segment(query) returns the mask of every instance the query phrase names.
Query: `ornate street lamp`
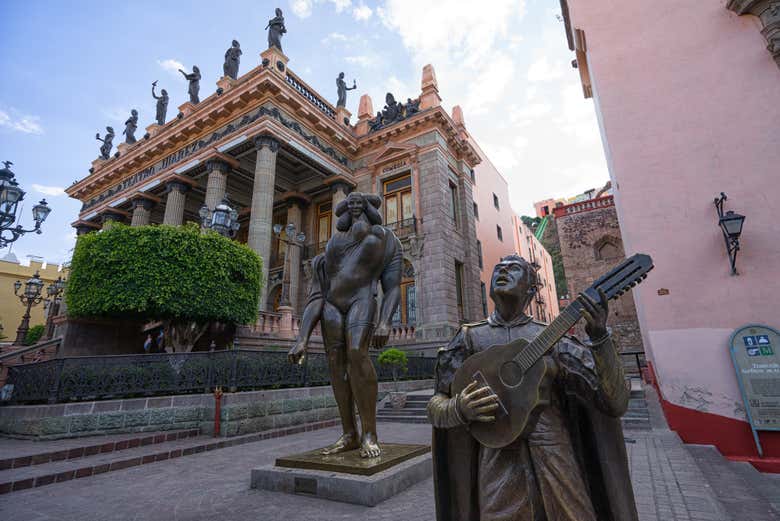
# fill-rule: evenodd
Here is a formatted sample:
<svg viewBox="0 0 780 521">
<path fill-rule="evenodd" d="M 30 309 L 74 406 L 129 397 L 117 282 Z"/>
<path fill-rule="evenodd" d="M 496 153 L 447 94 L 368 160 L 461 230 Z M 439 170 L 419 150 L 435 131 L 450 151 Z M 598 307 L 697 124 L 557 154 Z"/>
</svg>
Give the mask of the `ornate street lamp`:
<svg viewBox="0 0 780 521">
<path fill-rule="evenodd" d="M 17 336 L 14 344 L 19 345 L 23 344 L 28 330 L 29 330 L 30 311 L 33 306 L 38 304 L 43 300 L 42 291 L 44 283 L 39 276 L 39 272 L 36 270 L 35 274 L 23 284 L 21 281 L 17 280 L 14 284 L 14 294 L 19 298 L 21 303 L 26 306 L 26 311 L 21 323 L 17 331 Z M 24 285 L 24 291 L 20 294 L 19 292 Z"/>
<path fill-rule="evenodd" d="M 740 249 L 739 238 L 741 234 L 745 216 L 736 213 L 730 210 L 724 214 L 723 209 L 723 204 L 727 199 L 726 193 L 721 192 L 720 197 L 715 199 L 714 202 L 719 219 L 718 223 L 722 232 L 726 246 L 730 262 L 731 270 L 731 275 L 738 275 L 735 265 L 737 253 Z"/>
<path fill-rule="evenodd" d="M 54 325 L 53 318 L 60 313 L 61 297 L 65 287 L 66 281 L 60 276 L 47 287 L 47 292 L 48 298 L 45 300 L 48 305 L 48 310 L 45 333 L 43 339 L 47 340 L 52 338 L 54 331 Z"/>
<path fill-rule="evenodd" d="M 4 166 L 0 171 L 0 249 L 15 241 L 24 234 L 31 232 L 42 233 L 40 227 L 52 210 L 44 199 L 32 208 L 33 217 L 35 222 L 35 227 L 25 231 L 21 225 L 13 226 L 17 219 L 17 211 L 19 203 L 24 199 L 25 191 L 20 188 L 10 167 L 13 163 L 9 161 L 3 161 Z"/>
<path fill-rule="evenodd" d="M 224 236 L 231 238 L 235 236 L 240 226 L 238 222 L 238 212 L 230 206 L 229 200 L 226 196 L 218 206 L 211 212 L 205 204 L 200 208 L 199 213 L 201 220 L 202 227 L 211 229 Z"/>
<path fill-rule="evenodd" d="M 307 236 L 302 232 L 297 232 L 295 224 L 289 223 L 284 227 L 285 237 L 281 236 L 283 228 L 281 224 L 274 224 L 273 231 L 280 241 L 285 243 L 289 249 L 291 247 L 302 247 Z M 283 270 L 282 294 L 280 300 L 280 306 L 291 307 L 290 294 L 290 257 L 289 252 L 285 256 L 285 262 Z"/>
</svg>

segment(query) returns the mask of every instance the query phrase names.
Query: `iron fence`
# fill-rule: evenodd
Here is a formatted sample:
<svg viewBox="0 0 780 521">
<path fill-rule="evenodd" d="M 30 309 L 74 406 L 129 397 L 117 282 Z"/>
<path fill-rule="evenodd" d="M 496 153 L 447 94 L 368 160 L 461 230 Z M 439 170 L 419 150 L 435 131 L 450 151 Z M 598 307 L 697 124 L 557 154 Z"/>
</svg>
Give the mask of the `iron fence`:
<svg viewBox="0 0 780 521">
<path fill-rule="evenodd" d="M 167 395 L 210 392 L 218 386 L 231 391 L 327 385 L 330 381 L 325 353 L 309 353 L 303 365 L 288 363 L 286 351 L 233 350 L 225 351 L 60 358 L 43 362 L 19 365 L 10 367 L 7 383 L 13 385 L 10 403 L 56 403 L 74 401 L 129 398 L 139 396 Z M 402 375 L 402 379 L 427 379 L 433 377 L 435 358 L 421 357 L 408 357 L 408 371 Z M 371 355 L 379 381 L 392 381 L 392 370 L 377 364 L 377 355 Z"/>
</svg>

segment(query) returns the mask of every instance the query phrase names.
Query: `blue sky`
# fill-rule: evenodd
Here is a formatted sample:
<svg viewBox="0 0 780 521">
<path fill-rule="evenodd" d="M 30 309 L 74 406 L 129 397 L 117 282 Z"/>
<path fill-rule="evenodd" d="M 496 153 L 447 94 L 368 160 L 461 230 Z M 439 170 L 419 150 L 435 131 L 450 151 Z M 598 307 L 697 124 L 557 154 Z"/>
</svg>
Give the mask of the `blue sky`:
<svg viewBox="0 0 780 521">
<path fill-rule="evenodd" d="M 145 1 L 120 2 L 5 0 L 0 3 L 0 64 L 4 80 L 0 85 L 0 159 L 13 161 L 17 179 L 27 192 L 21 224 L 30 225 L 32 205 L 45 196 L 53 209 L 42 235 L 26 235 L 12 247 L 19 259 L 37 254 L 51 262 L 67 261 L 76 236 L 69 224 L 76 219 L 80 203 L 65 196 L 61 189 L 86 176 L 101 144 L 93 136 L 110 124 L 116 131 L 115 145 L 121 141 L 122 126 L 132 107 L 140 110 L 139 137 L 154 118 L 154 102 L 149 92 L 153 80 L 170 93 L 169 118 L 176 114 L 176 107 L 187 100 L 187 84 L 176 70 L 179 63 L 189 70 L 194 63 L 202 69 L 201 99 L 212 92 L 222 72 L 222 58 L 232 39 L 240 40 L 243 52 L 240 75 L 259 64 L 259 53 L 266 48 L 265 26 L 277 5 L 283 9 L 288 31 L 282 43 L 291 69 L 335 104 L 335 76 L 344 70 L 348 84 L 357 79 L 358 89 L 349 93 L 347 108 L 356 116 L 360 94 L 369 93 L 378 111 L 387 90 L 402 99 L 419 95 L 422 66 L 434 64 L 444 106 L 462 105 L 468 129 L 509 182 L 513 208 L 520 214 L 532 214 L 532 202 L 549 197 L 569 196 L 604 183 L 608 177 L 592 102 L 583 98 L 576 71 L 569 64 L 574 56 L 568 51 L 557 0 L 492 0 L 480 4 L 465 0 L 331 0 Z"/>
</svg>

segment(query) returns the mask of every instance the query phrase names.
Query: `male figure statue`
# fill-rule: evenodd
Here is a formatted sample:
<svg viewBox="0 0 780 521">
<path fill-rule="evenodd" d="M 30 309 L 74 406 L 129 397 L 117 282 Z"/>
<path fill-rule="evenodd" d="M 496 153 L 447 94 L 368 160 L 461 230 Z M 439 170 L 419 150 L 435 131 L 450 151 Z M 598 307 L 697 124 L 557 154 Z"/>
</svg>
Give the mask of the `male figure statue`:
<svg viewBox="0 0 780 521">
<path fill-rule="evenodd" d="M 330 377 L 343 428 L 343 435 L 332 445 L 323 450 L 323 454 L 334 454 L 359 448 L 362 458 L 376 457 L 381 453 L 376 432 L 377 377 L 368 352 L 371 343 L 378 348 L 383 347 L 388 339 L 391 321 L 400 299 L 400 286 L 402 266 L 402 247 L 394 233 L 381 225 L 382 220 L 378 210 L 382 202 L 378 196 L 353 192 L 336 206 L 337 231 L 329 240 L 324 254 L 317 256 L 312 262 L 313 277 L 309 298 L 304 311 L 298 339 L 288 355 L 292 362 L 302 361 L 309 338 L 317 322 L 320 322 L 330 373 Z M 362 426 L 362 436 L 358 436 L 353 404 L 357 406 Z M 383 294 L 381 308 L 377 310 L 377 286 L 381 283 Z"/>
<path fill-rule="evenodd" d="M 199 104 L 199 83 L 202 76 L 197 66 L 193 66 L 192 73 L 187 73 L 180 68 L 179 71 L 189 83 L 188 92 L 190 99 L 190 103 L 195 104 Z"/>
<path fill-rule="evenodd" d="M 161 95 L 157 96 L 155 93 L 155 88 L 157 84 L 156 79 L 152 84 L 152 95 L 156 101 L 156 120 L 157 124 L 161 126 L 165 124 L 168 102 L 169 104 L 169 97 L 166 89 L 161 89 Z"/>
<path fill-rule="evenodd" d="M 337 92 L 338 96 L 337 101 L 337 107 L 345 107 L 346 105 L 347 91 L 356 89 L 356 82 L 353 78 L 353 87 L 349 88 L 344 80 L 344 72 L 340 72 L 338 76 L 336 81 L 337 85 Z"/>
<path fill-rule="evenodd" d="M 103 139 L 98 132 L 96 135 L 96 140 L 101 141 L 102 145 L 100 147 L 100 157 L 105 160 L 109 160 L 112 147 L 112 142 L 115 135 L 112 127 L 108 126 L 106 129 L 106 134 Z"/>
<path fill-rule="evenodd" d="M 622 429 L 619 418 L 627 409 L 629 394 L 620 360 L 607 328 L 608 305 L 604 294 L 598 302 L 583 294 L 579 296 L 590 341 L 583 344 L 571 337 L 563 337 L 546 359 L 557 371 L 539 387 L 540 399 L 549 400 L 528 434 L 499 449 L 482 446 L 468 432 L 470 422 L 493 422 L 498 405 L 489 388 L 473 383 L 456 396 L 451 395 L 450 386 L 458 369 L 470 355 L 519 338 L 531 341 L 545 329 L 545 325 L 534 321 L 524 313 L 536 290 L 536 270 L 522 257 L 510 255 L 496 265 L 492 274 L 490 294 L 496 309 L 487 321 L 462 326 L 448 346 L 439 351 L 435 377 L 435 394 L 428 404 L 428 415 L 434 427 L 433 454 L 437 515 L 438 521 L 632 521 L 638 520 L 630 479 Z"/>
</svg>

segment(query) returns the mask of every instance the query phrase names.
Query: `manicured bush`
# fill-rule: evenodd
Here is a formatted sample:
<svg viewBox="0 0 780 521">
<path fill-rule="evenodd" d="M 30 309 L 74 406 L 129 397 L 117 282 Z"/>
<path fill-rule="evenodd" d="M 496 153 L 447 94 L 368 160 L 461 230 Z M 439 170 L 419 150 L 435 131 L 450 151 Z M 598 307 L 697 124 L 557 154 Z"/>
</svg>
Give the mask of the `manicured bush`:
<svg viewBox="0 0 780 521">
<path fill-rule="evenodd" d="M 396 348 L 389 348 L 382 352 L 379 356 L 377 361 L 380 365 L 390 367 L 393 375 L 393 379 L 395 383 L 396 391 L 398 391 L 398 381 L 399 373 L 407 371 L 408 360 L 405 352 Z"/>
<path fill-rule="evenodd" d="M 256 319 L 261 285 L 262 261 L 258 255 L 247 247 L 213 232 L 202 232 L 197 225 L 132 227 L 116 224 L 105 230 L 80 236 L 74 252 L 66 297 L 69 316 L 161 320 L 168 321 L 168 337 L 177 351 L 190 349 L 208 324 L 214 321 L 237 324 L 251 323 Z"/>
<path fill-rule="evenodd" d="M 24 341 L 24 345 L 28 346 L 36 344 L 40 339 L 43 335 L 45 330 L 45 326 L 41 324 L 37 324 L 29 328 L 26 334 Z"/>
</svg>

